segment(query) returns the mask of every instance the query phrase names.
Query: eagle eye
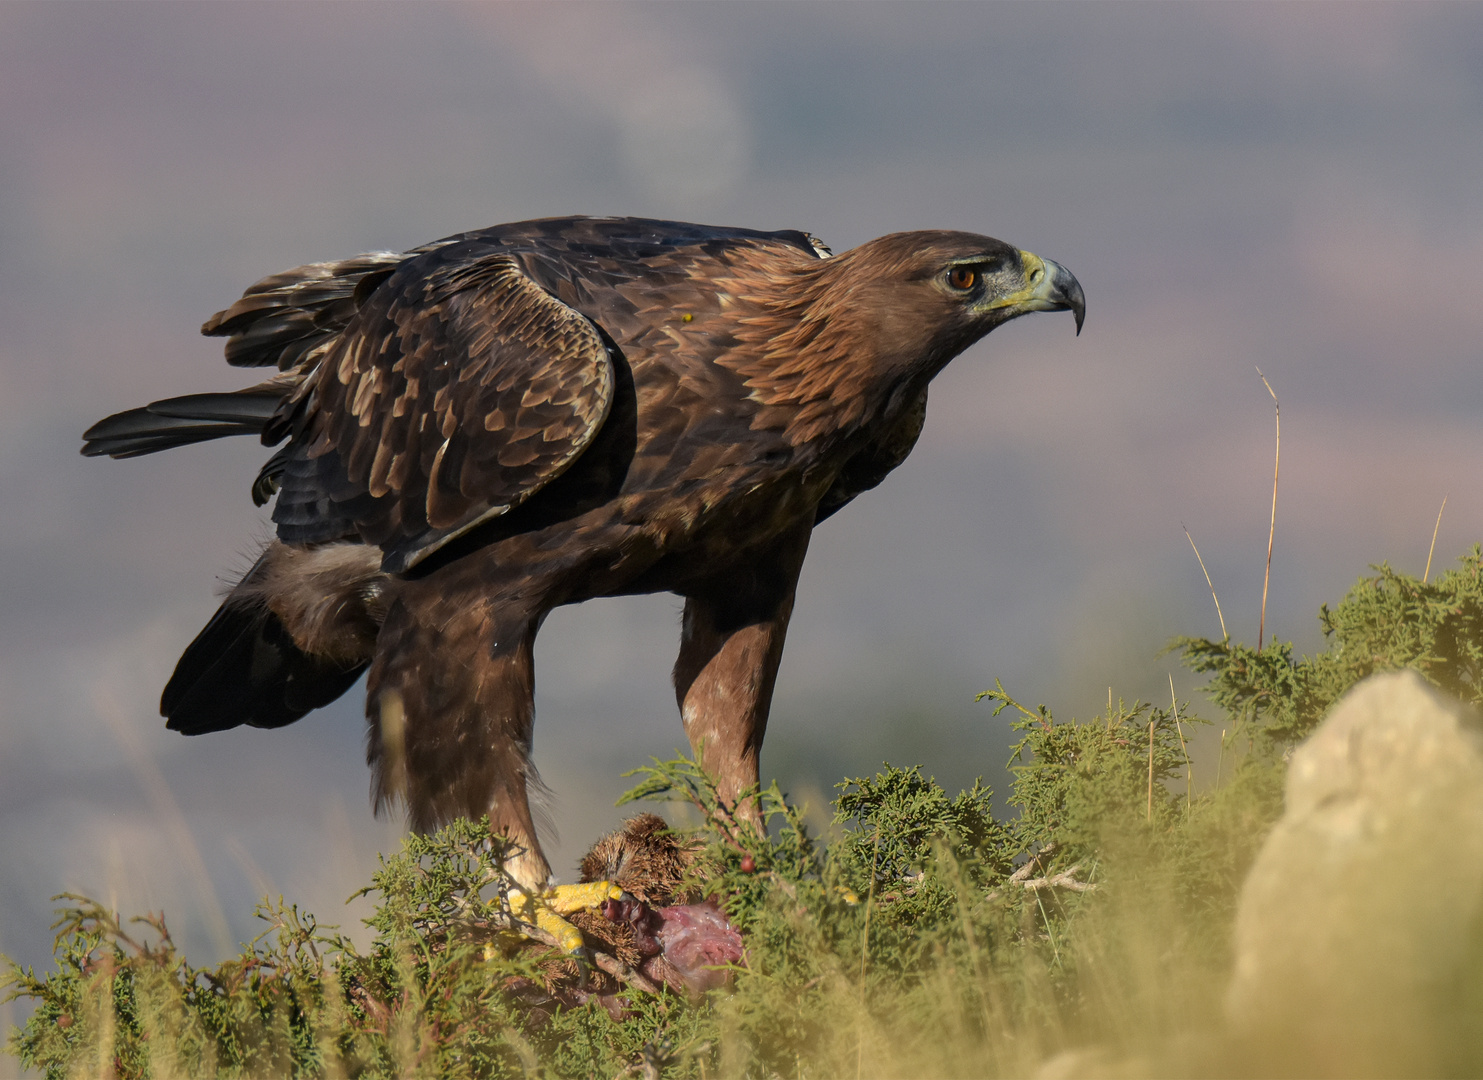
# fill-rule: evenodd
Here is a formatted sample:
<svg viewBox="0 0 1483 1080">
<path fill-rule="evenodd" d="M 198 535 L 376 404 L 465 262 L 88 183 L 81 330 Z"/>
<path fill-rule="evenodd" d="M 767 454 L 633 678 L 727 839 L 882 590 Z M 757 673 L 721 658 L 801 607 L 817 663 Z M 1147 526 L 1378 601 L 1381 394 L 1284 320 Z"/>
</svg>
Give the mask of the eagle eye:
<svg viewBox="0 0 1483 1080">
<path fill-rule="evenodd" d="M 951 287 L 957 290 L 964 291 L 971 290 L 978 280 L 978 273 L 976 269 L 970 266 L 955 266 L 948 272 L 948 282 Z"/>
</svg>

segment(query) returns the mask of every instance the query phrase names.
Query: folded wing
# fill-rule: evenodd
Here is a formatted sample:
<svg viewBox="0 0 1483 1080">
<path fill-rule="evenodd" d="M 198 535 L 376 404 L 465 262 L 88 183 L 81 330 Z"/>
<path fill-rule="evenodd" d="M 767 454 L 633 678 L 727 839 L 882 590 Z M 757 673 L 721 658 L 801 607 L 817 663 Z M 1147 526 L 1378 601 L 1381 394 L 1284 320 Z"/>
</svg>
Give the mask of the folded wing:
<svg viewBox="0 0 1483 1080">
<path fill-rule="evenodd" d="M 588 319 L 546 292 L 525 274 L 518 256 L 504 251 L 482 254 L 454 244 L 402 265 L 367 297 L 357 319 L 327 353 L 293 409 L 281 417 L 294 436 L 274 517 L 286 543 L 317 542 L 353 534 L 383 549 L 385 570 L 406 570 L 450 540 L 524 502 L 571 465 L 593 439 L 612 405 L 614 369 L 602 336 Z"/>
</svg>

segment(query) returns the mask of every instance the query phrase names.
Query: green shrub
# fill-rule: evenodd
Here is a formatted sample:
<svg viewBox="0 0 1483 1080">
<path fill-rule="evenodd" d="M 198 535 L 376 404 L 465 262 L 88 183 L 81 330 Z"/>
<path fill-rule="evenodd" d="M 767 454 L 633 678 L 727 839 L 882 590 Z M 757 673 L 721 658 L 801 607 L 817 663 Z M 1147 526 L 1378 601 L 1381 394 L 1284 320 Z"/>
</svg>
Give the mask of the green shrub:
<svg viewBox="0 0 1483 1080">
<path fill-rule="evenodd" d="M 1374 576 L 1361 578 L 1335 610 L 1323 605 L 1318 616 L 1329 647 L 1321 654 L 1294 661 L 1292 644 L 1273 641 L 1257 648 L 1238 643 L 1197 638 L 1177 638 L 1171 647 L 1182 650 L 1190 668 L 1213 675 L 1207 692 L 1213 701 L 1233 717 L 1252 726 L 1263 740 L 1288 745 L 1307 736 L 1346 689 L 1374 672 L 1413 668 L 1435 685 L 1474 705 L 1483 704 L 1483 548 L 1476 544 L 1457 566 L 1429 584 L 1380 564 Z"/>
<path fill-rule="evenodd" d="M 687 758 L 651 763 L 627 798 L 678 802 L 695 808 L 707 877 L 696 886 L 719 901 L 746 937 L 747 959 L 730 988 L 693 999 L 628 992 L 622 1021 L 597 1004 L 533 1009 L 505 992 L 510 979 L 542 979 L 541 961 L 508 946 L 503 851 L 482 823 L 461 822 L 431 837 L 409 837 L 373 878 L 375 940 L 365 952 L 282 901 L 259 908 L 267 930 L 236 957 L 212 969 L 193 968 L 176 950 L 161 918 L 144 919 L 142 935 L 87 898 L 62 897 L 53 970 L 42 974 L 8 965 L 9 996 L 34 1002 L 31 1018 L 9 1037 L 9 1050 L 45 1076 L 660 1076 L 1020 1075 L 1065 1052 L 1074 1072 L 1219 1071 L 1219 998 L 1227 973 L 1231 918 L 1240 884 L 1281 804 L 1283 750 L 1313 727 L 1343 690 L 1374 670 L 1408 665 L 1468 700 L 1479 700 L 1483 643 L 1482 554 L 1478 548 L 1431 585 L 1381 567 L 1320 618 L 1331 643 L 1325 654 L 1293 660 L 1291 647 L 1179 639 L 1189 665 L 1211 675 L 1209 697 L 1244 734 L 1217 787 L 1187 789 L 1189 710 L 1118 702 L 1090 721 L 1057 721 L 1047 707 L 1024 708 L 998 684 L 981 696 L 1017 730 L 1006 811 L 997 817 L 986 785 L 951 796 L 918 768 L 893 768 L 839 783 L 831 830 L 816 838 L 776 786 L 752 793 L 770 826 L 765 836 L 730 823 L 708 778 Z"/>
</svg>

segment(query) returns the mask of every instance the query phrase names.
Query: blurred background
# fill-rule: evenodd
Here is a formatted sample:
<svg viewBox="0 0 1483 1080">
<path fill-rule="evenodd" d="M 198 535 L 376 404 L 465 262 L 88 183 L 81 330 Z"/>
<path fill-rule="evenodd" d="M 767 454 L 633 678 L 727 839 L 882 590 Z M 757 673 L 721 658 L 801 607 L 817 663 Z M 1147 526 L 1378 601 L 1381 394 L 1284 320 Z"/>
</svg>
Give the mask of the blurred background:
<svg viewBox="0 0 1483 1080">
<path fill-rule="evenodd" d="M 1019 700 L 1086 717 L 1114 696 L 1197 696 L 1199 681 L 1159 651 L 1173 634 L 1220 635 L 1212 598 L 1181 526 L 1198 541 L 1233 637 L 1256 639 L 1270 508 L 1274 410 L 1257 365 L 1282 399 L 1282 479 L 1266 628 L 1308 652 L 1323 646 L 1315 613 L 1381 558 L 1419 574 L 1443 497 L 1439 565 L 1483 537 L 1478 465 L 1483 449 L 1483 8 L 1470 5 L 266 5 L 0 5 L 0 935 L 0 949 L 30 964 L 46 961 L 51 894 L 81 889 L 131 912 L 162 908 L 198 963 L 253 935 L 254 898 L 278 892 L 353 930 L 361 909 L 341 906 L 401 832 L 369 812 L 359 690 L 291 728 L 184 738 L 165 731 L 155 705 L 177 657 L 270 528 L 247 494 L 265 450 L 245 439 L 118 463 L 78 457 L 79 433 L 100 416 L 164 396 L 246 385 L 196 328 L 260 276 L 309 261 L 402 247 L 497 222 L 568 213 L 644 215 L 816 232 L 838 251 L 889 231 L 928 227 L 982 231 L 1064 263 L 1084 284 L 1090 312 L 1079 340 L 1068 314 L 1021 319 L 968 351 L 935 382 L 926 432 L 909 462 L 814 535 L 777 693 L 762 769 L 817 811 L 836 781 L 893 760 L 962 786 L 980 774 L 1002 792 L 1010 730 L 972 697 L 999 677 Z M 591 840 L 620 820 L 621 771 L 685 745 L 667 678 L 677 645 L 678 602 L 658 595 L 557 611 L 539 642 L 536 761 L 552 791 L 553 861 L 566 878 Z"/>
</svg>

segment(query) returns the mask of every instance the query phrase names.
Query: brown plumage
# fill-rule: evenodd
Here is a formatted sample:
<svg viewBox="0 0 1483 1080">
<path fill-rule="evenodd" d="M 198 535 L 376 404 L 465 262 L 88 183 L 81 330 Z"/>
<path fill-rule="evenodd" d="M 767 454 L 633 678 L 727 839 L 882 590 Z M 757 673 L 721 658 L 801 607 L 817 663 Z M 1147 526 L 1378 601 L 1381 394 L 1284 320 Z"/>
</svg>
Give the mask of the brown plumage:
<svg viewBox="0 0 1483 1080">
<path fill-rule="evenodd" d="M 550 609 L 600 596 L 667 591 L 686 597 L 675 689 L 690 742 L 732 801 L 757 781 L 759 753 L 797 579 L 813 525 L 883 479 L 911 450 L 923 423 L 928 382 L 949 360 L 1003 321 L 1036 310 L 1085 310 L 1080 287 L 1065 269 L 987 237 L 951 232 L 895 233 L 834 257 L 812 237 L 633 219 L 570 218 L 518 223 L 456 236 L 404 254 L 376 253 L 265 278 L 202 329 L 226 337 L 230 364 L 278 368 L 272 379 L 243 391 L 171 399 L 105 419 L 85 434 L 84 453 L 124 457 L 227 434 L 259 432 L 267 445 L 282 442 L 252 486 L 259 503 L 276 494 L 277 537 L 183 656 L 161 700 L 171 728 L 193 734 L 243 724 L 278 727 L 339 696 L 368 668 L 369 756 L 376 804 L 404 800 L 415 828 L 482 813 L 526 851 L 515 872 L 532 885 L 548 877 L 528 808 L 535 632 Z"/>
</svg>

